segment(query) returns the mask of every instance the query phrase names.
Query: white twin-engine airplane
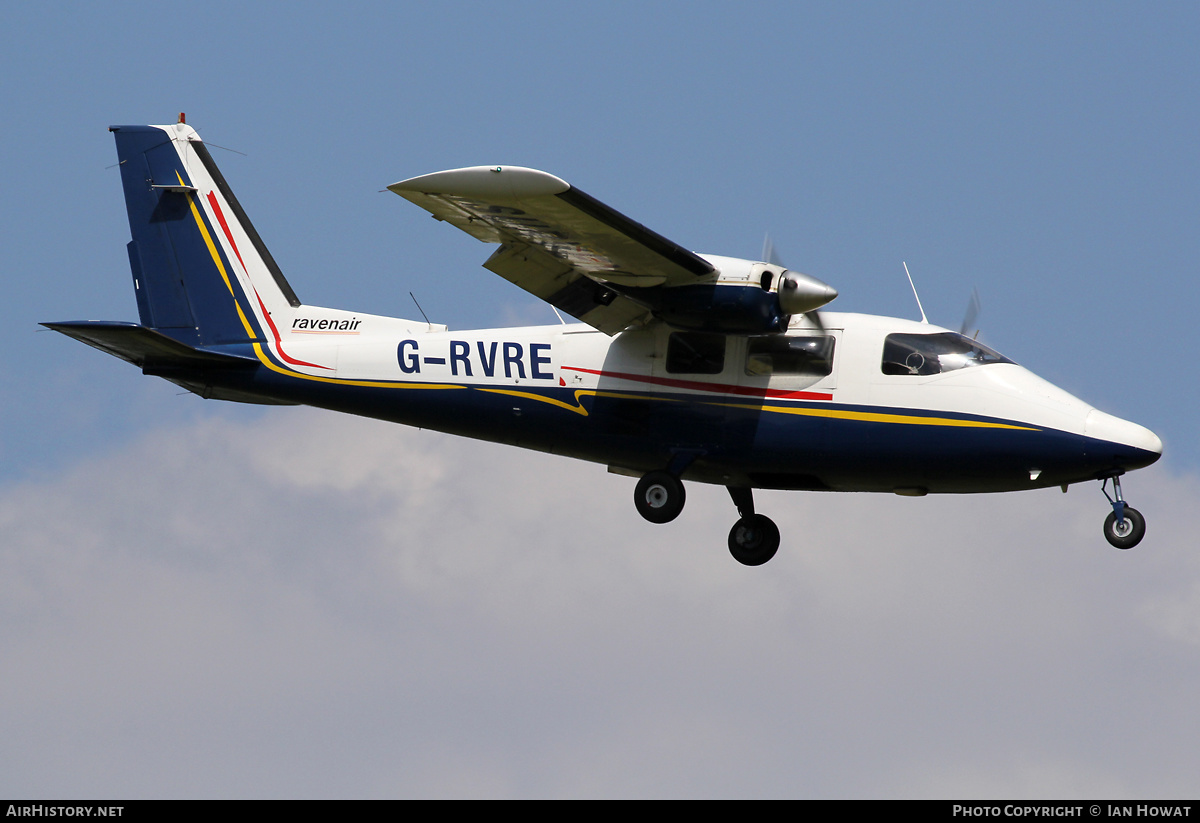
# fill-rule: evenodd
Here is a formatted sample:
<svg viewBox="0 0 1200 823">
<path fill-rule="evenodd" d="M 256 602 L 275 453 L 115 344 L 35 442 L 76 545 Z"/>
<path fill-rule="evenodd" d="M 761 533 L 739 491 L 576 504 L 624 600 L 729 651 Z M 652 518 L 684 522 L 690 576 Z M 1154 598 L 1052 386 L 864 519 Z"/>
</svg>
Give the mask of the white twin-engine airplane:
<svg viewBox="0 0 1200 823">
<path fill-rule="evenodd" d="M 388 189 L 484 242 L 500 245 L 483 265 L 584 324 L 454 332 L 434 324 L 303 305 L 291 289 L 198 136 L 181 118 L 174 126 L 113 126 L 132 236 L 127 248 L 141 323 L 84 321 L 43 324 L 208 398 L 254 403 L 304 404 L 550 452 L 606 465 L 611 472 L 638 478 L 634 503 L 645 520 L 664 524 L 679 515 L 685 500 L 684 480 L 724 485 L 740 515 L 728 537 L 729 550 L 741 564 L 760 565 L 775 555 L 781 537 L 773 521 L 754 510 L 753 488 L 902 494 L 1002 492 L 1098 481 L 1111 504 L 1103 534 L 1118 549 L 1136 546 L 1145 532 L 1144 518 L 1122 500 L 1120 476 L 1158 460 L 1163 444 L 1150 430 L 1097 410 L 967 336 L 921 321 L 817 311 L 838 294 L 821 281 L 775 264 L 692 253 L 548 173 L 518 167 L 490 166 L 440 172 L 392 184 Z"/>
</svg>

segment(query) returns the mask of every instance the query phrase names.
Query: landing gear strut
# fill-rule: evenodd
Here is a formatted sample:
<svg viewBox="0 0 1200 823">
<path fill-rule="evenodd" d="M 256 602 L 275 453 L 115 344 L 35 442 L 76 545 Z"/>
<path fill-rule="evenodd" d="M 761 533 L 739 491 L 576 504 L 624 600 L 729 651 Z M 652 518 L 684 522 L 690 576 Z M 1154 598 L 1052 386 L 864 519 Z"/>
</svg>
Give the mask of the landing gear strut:
<svg viewBox="0 0 1200 823">
<path fill-rule="evenodd" d="M 1116 474 L 1109 478 L 1103 478 L 1102 491 L 1113 507 L 1113 512 L 1108 515 L 1104 524 L 1104 536 L 1112 546 L 1124 550 L 1132 548 L 1141 541 L 1145 533 L 1145 521 L 1140 512 L 1124 503 L 1120 482 L 1120 475 Z M 1113 483 L 1113 494 L 1109 495 L 1106 487 L 1110 478 Z"/>
<path fill-rule="evenodd" d="M 756 566 L 764 564 L 776 554 L 780 541 L 780 534 L 777 526 L 770 518 L 754 512 L 752 488 L 746 487 L 735 487 L 731 486 L 727 488 L 740 516 L 730 531 L 728 543 L 731 554 L 739 562 L 748 566 Z"/>
</svg>

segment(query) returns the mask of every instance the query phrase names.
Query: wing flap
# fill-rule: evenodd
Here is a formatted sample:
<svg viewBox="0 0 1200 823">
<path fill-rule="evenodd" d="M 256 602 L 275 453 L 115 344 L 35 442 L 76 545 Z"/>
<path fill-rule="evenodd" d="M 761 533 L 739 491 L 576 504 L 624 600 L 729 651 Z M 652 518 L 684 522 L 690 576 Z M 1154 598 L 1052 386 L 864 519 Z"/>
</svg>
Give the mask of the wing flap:
<svg viewBox="0 0 1200 823">
<path fill-rule="evenodd" d="M 551 304 L 558 309 L 612 336 L 629 326 L 646 322 L 651 316 L 648 310 L 634 301 L 620 295 L 610 288 L 582 274 L 565 262 L 534 246 L 522 243 L 505 243 L 483 264 L 486 268 Z"/>
</svg>

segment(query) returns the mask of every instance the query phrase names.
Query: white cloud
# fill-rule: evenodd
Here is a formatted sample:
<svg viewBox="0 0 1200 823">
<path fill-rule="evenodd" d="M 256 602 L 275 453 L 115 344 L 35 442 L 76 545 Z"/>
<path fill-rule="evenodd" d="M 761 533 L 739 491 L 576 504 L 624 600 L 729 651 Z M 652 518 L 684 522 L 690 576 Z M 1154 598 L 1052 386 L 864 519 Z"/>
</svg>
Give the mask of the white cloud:
<svg viewBox="0 0 1200 823">
<path fill-rule="evenodd" d="M 736 565 L 723 546 L 735 512 L 723 489 L 691 485 L 685 514 L 670 526 L 646 525 L 632 509 L 632 480 L 568 460 L 313 411 L 285 410 L 245 425 L 214 420 L 159 433 L 51 481 L 0 492 L 0 644 L 7 674 L 0 681 L 0 789 L 9 794 L 68 796 L 578 796 L 1067 796 L 1176 796 L 1195 790 L 1200 573 L 1190 548 L 1200 518 L 1197 480 L 1153 469 L 1128 478 L 1125 492 L 1150 520 L 1146 542 L 1131 553 L 1112 550 L 1099 534 L 1106 504 L 1097 490 L 914 500 L 881 496 L 759 493 L 758 508 L 778 520 L 785 542 L 775 561 L 755 570 Z"/>
</svg>

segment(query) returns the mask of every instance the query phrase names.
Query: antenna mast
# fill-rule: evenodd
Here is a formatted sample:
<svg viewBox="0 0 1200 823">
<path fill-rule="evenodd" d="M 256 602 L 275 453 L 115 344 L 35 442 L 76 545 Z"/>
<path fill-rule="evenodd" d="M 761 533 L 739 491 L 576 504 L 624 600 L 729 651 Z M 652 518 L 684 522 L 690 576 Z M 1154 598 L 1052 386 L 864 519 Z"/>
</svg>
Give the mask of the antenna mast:
<svg viewBox="0 0 1200 823">
<path fill-rule="evenodd" d="M 914 283 L 910 273 L 905 262 L 901 261 L 903 265 L 919 309 L 921 314 L 921 323 L 929 324 Z"/>
</svg>

